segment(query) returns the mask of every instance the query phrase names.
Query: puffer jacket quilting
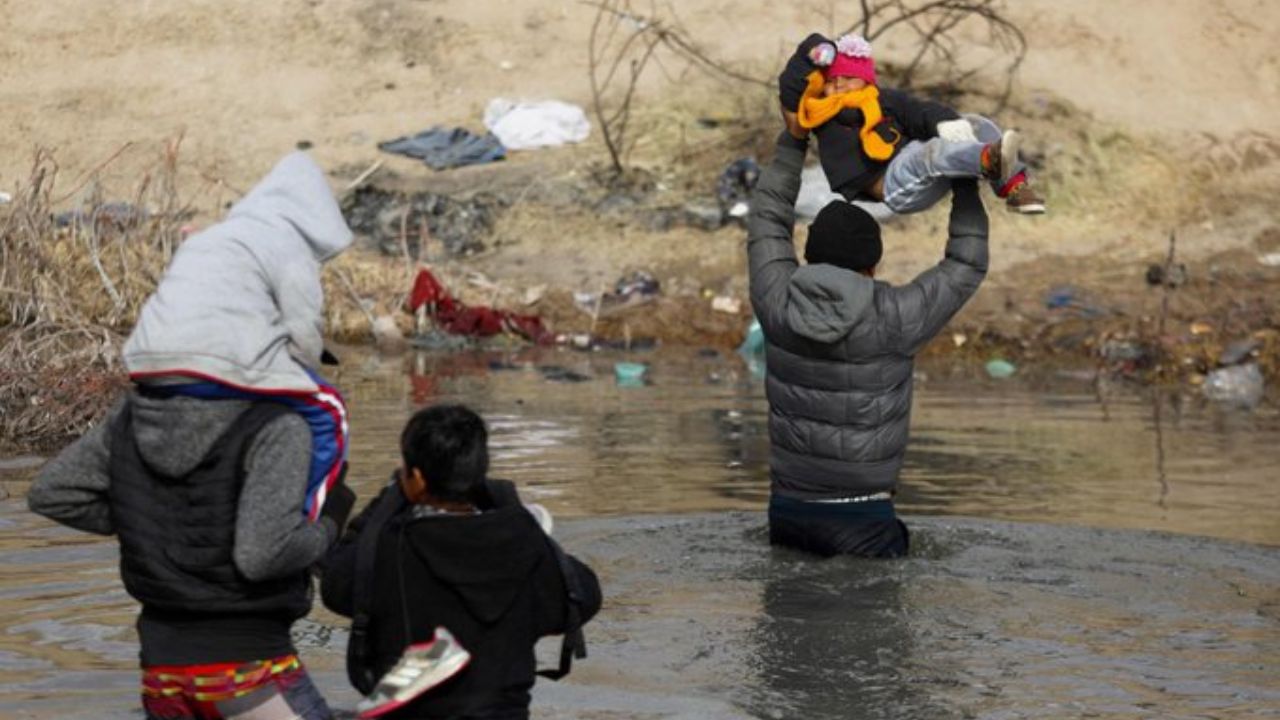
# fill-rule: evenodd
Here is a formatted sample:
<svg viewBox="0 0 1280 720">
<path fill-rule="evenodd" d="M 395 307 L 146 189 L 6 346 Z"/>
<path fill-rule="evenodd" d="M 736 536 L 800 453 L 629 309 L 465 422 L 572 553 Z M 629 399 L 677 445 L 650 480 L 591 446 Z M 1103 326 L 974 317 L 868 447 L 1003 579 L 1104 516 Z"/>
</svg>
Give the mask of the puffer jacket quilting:
<svg viewBox="0 0 1280 720">
<path fill-rule="evenodd" d="M 987 218 L 973 181 L 956 181 L 945 259 L 906 285 L 897 287 L 830 265 L 799 266 L 793 245 L 794 211 L 804 157 L 803 144 L 783 134 L 773 163 L 763 172 L 753 197 L 748 239 L 752 303 L 766 338 L 766 392 L 770 408 L 770 467 L 773 492 L 804 500 L 860 495 L 895 489 L 907 443 L 912 397 L 914 356 L 974 294 L 987 270 Z"/>
</svg>

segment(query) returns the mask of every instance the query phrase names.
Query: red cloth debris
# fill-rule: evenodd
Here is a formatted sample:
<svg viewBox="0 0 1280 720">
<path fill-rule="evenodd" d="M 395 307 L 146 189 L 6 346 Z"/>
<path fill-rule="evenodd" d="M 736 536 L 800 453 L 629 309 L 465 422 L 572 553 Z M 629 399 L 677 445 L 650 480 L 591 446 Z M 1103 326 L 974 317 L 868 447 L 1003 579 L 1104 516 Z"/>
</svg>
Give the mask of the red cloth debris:
<svg viewBox="0 0 1280 720">
<path fill-rule="evenodd" d="M 415 280 L 413 288 L 406 305 L 408 312 L 415 312 L 425 304 L 427 314 L 442 329 L 449 333 L 477 337 L 488 337 L 507 332 L 513 333 L 538 344 L 549 344 L 555 339 L 538 316 L 517 314 L 487 307 L 468 307 L 453 297 L 429 270 L 422 269 Z"/>
</svg>

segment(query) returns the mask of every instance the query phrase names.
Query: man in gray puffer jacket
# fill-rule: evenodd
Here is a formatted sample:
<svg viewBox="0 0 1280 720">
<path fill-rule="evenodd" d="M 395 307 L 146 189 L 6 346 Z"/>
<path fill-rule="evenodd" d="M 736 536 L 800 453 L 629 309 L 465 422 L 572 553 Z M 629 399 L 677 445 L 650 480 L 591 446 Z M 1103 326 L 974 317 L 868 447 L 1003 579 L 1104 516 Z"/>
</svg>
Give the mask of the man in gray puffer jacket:
<svg viewBox="0 0 1280 720">
<path fill-rule="evenodd" d="M 838 200 L 823 209 L 810 227 L 805 266 L 798 265 L 793 243 L 795 208 L 808 138 L 793 116 L 784 112 L 788 127 L 779 137 L 774 161 L 761 175 L 751 205 L 748 244 L 752 303 L 766 338 L 767 394 L 769 405 L 771 496 L 769 513 L 771 542 L 823 555 L 849 554 L 873 557 L 905 556 L 909 541 L 905 526 L 897 518 L 892 501 L 906 448 L 911 405 L 914 356 L 975 293 L 988 268 L 987 218 L 974 181 L 954 181 L 948 243 L 943 261 L 905 286 L 894 287 L 873 278 L 882 251 L 878 224 L 860 208 Z"/>
</svg>

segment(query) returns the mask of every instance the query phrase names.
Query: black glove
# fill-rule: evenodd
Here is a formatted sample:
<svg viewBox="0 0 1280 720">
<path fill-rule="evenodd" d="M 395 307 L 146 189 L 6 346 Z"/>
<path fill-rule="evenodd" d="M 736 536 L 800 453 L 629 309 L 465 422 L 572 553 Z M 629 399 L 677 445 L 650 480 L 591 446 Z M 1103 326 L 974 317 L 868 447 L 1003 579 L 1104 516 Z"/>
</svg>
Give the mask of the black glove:
<svg viewBox="0 0 1280 720">
<path fill-rule="evenodd" d="M 327 518 L 333 521 L 336 526 L 335 537 L 340 537 L 351 514 L 357 498 L 356 494 L 344 483 L 348 465 L 344 462 L 338 478 L 329 491 L 320 515 L 322 519 Z"/>
<path fill-rule="evenodd" d="M 822 67 L 814 62 L 815 47 L 824 44 L 831 46 L 831 55 L 834 56 L 834 43 L 820 34 L 814 33 L 801 42 L 793 55 L 788 61 L 778 79 L 780 103 L 784 109 L 790 112 L 796 112 L 808 84 L 807 78 L 814 71 Z"/>
</svg>

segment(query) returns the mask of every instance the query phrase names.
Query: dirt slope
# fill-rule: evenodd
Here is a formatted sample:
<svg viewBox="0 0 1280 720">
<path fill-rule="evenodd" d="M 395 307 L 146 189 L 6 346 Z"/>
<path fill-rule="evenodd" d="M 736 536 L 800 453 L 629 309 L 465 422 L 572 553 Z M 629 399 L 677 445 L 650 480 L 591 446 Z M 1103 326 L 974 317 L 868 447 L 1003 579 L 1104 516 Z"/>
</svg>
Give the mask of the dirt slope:
<svg viewBox="0 0 1280 720">
<path fill-rule="evenodd" d="M 0 188 L 9 189 L 27 176 L 34 146 L 56 147 L 65 187 L 130 142 L 135 143 L 103 171 L 107 195 L 127 193 L 153 164 L 159 141 L 184 133 L 183 190 L 209 218 L 302 140 L 341 182 L 379 158 L 408 185 L 467 189 L 511 178 L 577 177 L 604 157 L 597 134 L 582 147 L 515 156 L 505 165 L 436 175 L 415 162 L 379 154 L 375 143 L 437 124 L 479 126 L 483 106 L 494 96 L 551 97 L 586 104 L 590 96 L 584 62 L 593 11 L 581 2 L 534 0 L 195 0 L 139 3 L 122 0 L 0 0 L 0 108 Z M 1280 25 L 1280 5 L 1270 0 L 1071 0 L 1010 1 L 1010 15 L 1024 29 L 1031 49 L 1019 76 L 1012 108 L 998 119 L 1024 126 L 1043 165 L 1054 212 L 1040 221 L 993 213 L 993 284 L 1048 284 L 1053 263 L 1027 276 L 1009 270 L 1052 254 L 1093 255 L 1137 264 L 1162 255 L 1168 231 L 1176 227 L 1188 258 L 1250 246 L 1263 230 L 1280 222 L 1271 199 L 1280 187 L 1280 55 L 1271 48 Z M 741 232 L 677 230 L 661 234 L 588 214 L 569 221 L 552 208 L 502 228 L 507 247 L 476 265 L 504 282 L 594 290 L 628 267 L 647 266 L 664 274 L 670 288 L 742 291 Z M 708 54 L 744 73 L 770 78 L 798 38 L 813 29 L 832 31 L 825 5 L 754 0 L 684 0 L 663 7 Z M 726 88 L 669 56 L 644 79 L 638 113 L 659 122 L 677 95 L 720 110 Z M 900 281 L 937 259 L 946 222 L 943 208 L 887 230 L 886 278 Z M 639 163 L 674 165 L 668 146 L 654 142 L 636 152 Z M 911 48 L 891 35 L 877 46 L 882 58 L 904 57 Z M 693 180 L 709 187 L 723 158 L 712 157 Z M 708 137 L 684 124 L 680 143 L 711 143 Z"/>
</svg>

